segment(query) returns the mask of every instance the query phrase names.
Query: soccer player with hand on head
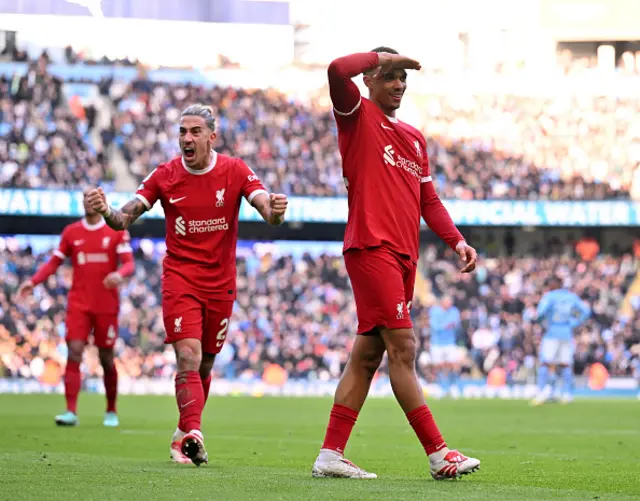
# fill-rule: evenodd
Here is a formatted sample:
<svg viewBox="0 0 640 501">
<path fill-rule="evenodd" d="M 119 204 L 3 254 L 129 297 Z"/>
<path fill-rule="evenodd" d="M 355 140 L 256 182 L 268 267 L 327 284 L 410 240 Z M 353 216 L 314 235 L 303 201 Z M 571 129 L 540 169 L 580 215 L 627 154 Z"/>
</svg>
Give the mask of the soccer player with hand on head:
<svg viewBox="0 0 640 501">
<path fill-rule="evenodd" d="M 165 214 L 167 251 L 162 278 L 162 305 L 167 344 L 172 344 L 176 350 L 178 368 L 175 381 L 176 396 L 179 412 L 179 422 L 171 443 L 170 452 L 174 461 L 182 463 L 190 461 L 197 465 L 207 462 L 208 458 L 201 429 L 201 417 L 209 393 L 212 366 L 225 341 L 236 293 L 236 250 L 240 204 L 243 197 L 256 208 L 268 224 L 275 226 L 283 224 L 288 202 L 285 195 L 268 193 L 256 174 L 240 159 L 219 154 L 213 149 L 216 138 L 214 117 L 211 107 L 195 104 L 182 111 L 179 133 L 179 143 L 182 155 L 158 167 L 145 178 L 137 191 L 136 197 L 117 210 L 108 206 L 104 192 L 97 190 L 88 195 L 92 207 L 104 217 L 108 225 L 117 230 L 124 230 L 159 200 Z"/>
<path fill-rule="evenodd" d="M 436 479 L 454 478 L 477 470 L 481 462 L 448 448 L 427 405 L 416 372 L 416 340 L 410 316 L 410 310 L 418 261 L 420 221 L 421 215 L 430 228 L 459 255 L 464 263 L 463 273 L 473 272 L 476 262 L 476 251 L 468 245 L 454 224 L 435 191 L 430 173 L 425 139 L 417 129 L 398 120 L 396 114 L 407 86 L 407 70 L 420 70 L 420 63 L 383 46 L 370 52 L 354 54 L 334 60 L 328 68 L 329 88 L 338 127 L 338 139 L 348 197 L 349 214 L 344 239 L 344 258 L 354 293 L 358 319 L 358 335 L 336 391 L 324 442 L 311 472 L 317 477 L 376 478 L 375 474 L 363 470 L 344 458 L 344 449 L 369 390 L 371 382 L 386 351 L 392 389 L 407 418 L 429 457 L 431 475 Z M 370 99 L 362 97 L 352 78 L 363 73 Z"/>
<path fill-rule="evenodd" d="M 99 354 L 100 363 L 103 369 L 107 407 L 103 425 L 114 428 L 119 425 L 116 407 L 118 376 L 114 360 L 114 345 L 118 335 L 119 294 L 118 287 L 126 278 L 134 273 L 134 261 L 128 232 L 118 232 L 108 227 L 89 202 L 89 194 L 96 190 L 91 188 L 84 191 L 84 202 L 85 218 L 66 227 L 62 232 L 59 246 L 49 261 L 39 269 L 31 279 L 26 281 L 20 286 L 17 296 L 22 299 L 57 270 L 67 257 L 71 259 L 73 268 L 73 280 L 68 299 L 66 322 L 66 337 L 68 352 L 64 378 L 65 395 L 67 411 L 55 417 L 56 424 L 60 426 L 74 426 L 78 424 L 77 401 L 81 386 L 81 374 L 80 369 L 84 349 L 91 333 Z"/>
</svg>

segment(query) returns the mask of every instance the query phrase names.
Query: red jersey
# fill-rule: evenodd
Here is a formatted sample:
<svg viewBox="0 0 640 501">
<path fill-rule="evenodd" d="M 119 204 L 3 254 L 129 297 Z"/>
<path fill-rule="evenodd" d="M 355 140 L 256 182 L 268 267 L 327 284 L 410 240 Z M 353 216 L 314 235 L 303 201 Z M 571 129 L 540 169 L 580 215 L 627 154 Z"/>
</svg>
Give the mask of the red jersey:
<svg viewBox="0 0 640 501">
<path fill-rule="evenodd" d="M 164 260 L 163 279 L 163 289 L 178 292 L 193 290 L 211 299 L 234 300 L 236 295 L 236 251 L 239 212 L 242 196 L 251 202 L 256 195 L 267 192 L 256 174 L 241 160 L 214 152 L 212 163 L 208 168 L 200 171 L 191 169 L 178 157 L 152 171 L 142 182 L 135 195 L 150 209 L 159 199 L 164 210 L 165 218 L 167 253 Z"/>
<path fill-rule="evenodd" d="M 348 203 L 349 211 L 344 240 L 344 251 L 353 248 L 360 249 L 385 245 L 415 261 L 418 259 L 421 209 L 421 183 L 431 181 L 424 137 L 416 129 L 384 114 L 381 109 L 366 98 L 362 98 L 359 108 L 351 115 L 335 114 L 338 127 L 338 142 L 343 161 L 343 173 L 348 193 Z"/>
<path fill-rule="evenodd" d="M 73 270 L 73 278 L 72 285 L 68 298 L 68 310 L 74 310 L 105 314 L 117 314 L 119 310 L 119 292 L 117 288 L 109 289 L 104 287 L 103 282 L 106 276 L 118 270 L 119 256 L 126 254 L 131 255 L 130 237 L 128 231 L 116 231 L 107 226 L 103 218 L 93 226 L 83 219 L 64 228 L 58 249 L 54 251 L 54 255 L 63 260 L 67 257 L 71 258 Z"/>
<path fill-rule="evenodd" d="M 361 97 L 357 87 L 350 78 L 374 67 L 378 64 L 378 55 L 372 52 L 345 57 L 335 61 L 329 69 L 329 83 L 338 130 L 338 143 L 343 162 L 343 173 L 348 193 L 348 217 L 344 240 L 344 250 L 386 246 L 414 261 L 418 260 L 419 248 L 420 216 L 424 215 L 431 227 L 453 248 L 462 238 L 433 190 L 424 136 L 415 128 L 392 117 L 386 116 L 380 108 L 368 99 Z M 434 216 L 441 220 L 442 224 L 433 225 Z"/>
</svg>

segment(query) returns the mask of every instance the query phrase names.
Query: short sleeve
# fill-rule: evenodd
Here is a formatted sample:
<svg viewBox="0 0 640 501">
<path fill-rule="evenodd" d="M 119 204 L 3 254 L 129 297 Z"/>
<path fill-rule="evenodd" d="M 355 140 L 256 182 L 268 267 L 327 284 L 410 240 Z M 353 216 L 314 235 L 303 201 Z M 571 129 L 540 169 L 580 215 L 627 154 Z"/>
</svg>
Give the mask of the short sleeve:
<svg viewBox="0 0 640 501">
<path fill-rule="evenodd" d="M 53 254 L 63 260 L 72 255 L 72 246 L 68 228 L 65 228 L 62 233 L 58 248 L 53 252 Z"/>
<path fill-rule="evenodd" d="M 131 240 L 130 234 L 127 230 L 123 230 L 125 231 L 119 232 L 119 238 L 118 243 L 116 247 L 116 252 L 119 254 L 132 253 Z"/>
<path fill-rule="evenodd" d="M 160 174 L 156 167 L 142 182 L 136 192 L 136 197 L 143 202 L 147 210 L 150 210 L 159 198 L 159 182 Z"/>
<path fill-rule="evenodd" d="M 268 194 L 263 184 L 255 172 L 242 160 L 238 160 L 238 170 L 242 185 L 242 195 L 246 198 L 249 203 L 260 193 Z"/>
</svg>

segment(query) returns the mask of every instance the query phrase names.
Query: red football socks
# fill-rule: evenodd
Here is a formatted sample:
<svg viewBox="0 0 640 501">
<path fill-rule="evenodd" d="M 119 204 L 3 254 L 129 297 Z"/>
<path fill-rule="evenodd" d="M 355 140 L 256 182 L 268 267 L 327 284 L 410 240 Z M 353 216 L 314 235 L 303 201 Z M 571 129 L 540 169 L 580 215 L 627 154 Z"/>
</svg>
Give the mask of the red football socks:
<svg viewBox="0 0 640 501">
<path fill-rule="evenodd" d="M 110 368 L 104 370 L 104 382 L 105 390 L 107 401 L 107 412 L 116 412 L 117 386 L 118 388 L 118 375 L 117 370 L 114 363 Z"/>
<path fill-rule="evenodd" d="M 76 414 L 77 412 L 77 401 L 81 386 L 81 382 L 80 363 L 69 360 L 68 359 L 64 375 L 65 395 L 67 406 L 67 410 Z"/>
<path fill-rule="evenodd" d="M 201 380 L 203 389 L 204 401 L 203 408 L 207 401 L 211 384 L 212 378 L 211 373 L 205 380 Z M 187 429 L 185 423 L 184 423 L 181 414 L 178 425 L 178 429 L 184 432 L 190 431 L 191 429 Z"/>
<path fill-rule="evenodd" d="M 425 450 L 428 456 L 447 446 L 437 426 L 430 410 L 427 405 L 423 405 L 410 412 L 406 415 L 409 422 Z"/>
<path fill-rule="evenodd" d="M 180 415 L 179 428 L 186 432 L 193 430 L 200 430 L 201 424 L 201 417 L 205 401 L 203 384 L 198 371 L 185 371 L 177 373 L 175 380 L 176 399 Z"/>
<path fill-rule="evenodd" d="M 209 394 L 212 378 L 211 374 L 209 374 L 209 375 L 206 379 L 202 380 L 203 389 L 204 393 L 204 400 L 205 404 L 206 404 Z"/>
<path fill-rule="evenodd" d="M 338 404 L 334 404 L 330 414 L 330 418 L 322 448 L 336 451 L 340 454 L 344 454 L 344 451 L 352 430 L 356 422 L 358 416 L 358 412 L 347 407 Z"/>
</svg>

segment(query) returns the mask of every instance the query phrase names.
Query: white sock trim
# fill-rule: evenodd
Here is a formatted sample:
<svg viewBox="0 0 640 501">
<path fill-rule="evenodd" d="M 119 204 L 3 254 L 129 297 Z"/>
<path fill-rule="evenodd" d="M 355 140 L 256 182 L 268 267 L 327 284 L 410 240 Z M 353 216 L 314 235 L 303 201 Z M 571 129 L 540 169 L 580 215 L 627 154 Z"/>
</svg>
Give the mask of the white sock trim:
<svg viewBox="0 0 640 501">
<path fill-rule="evenodd" d="M 321 459 L 339 458 L 343 458 L 344 456 L 338 452 L 334 450 L 330 449 L 326 449 L 322 448 L 319 455 Z"/>
<path fill-rule="evenodd" d="M 429 455 L 430 462 L 432 463 L 436 463 L 444 460 L 445 457 L 449 451 L 449 447 L 444 447 L 444 448 Z"/>
</svg>

